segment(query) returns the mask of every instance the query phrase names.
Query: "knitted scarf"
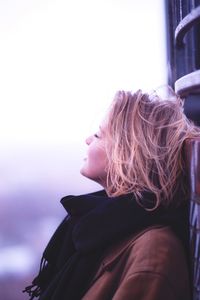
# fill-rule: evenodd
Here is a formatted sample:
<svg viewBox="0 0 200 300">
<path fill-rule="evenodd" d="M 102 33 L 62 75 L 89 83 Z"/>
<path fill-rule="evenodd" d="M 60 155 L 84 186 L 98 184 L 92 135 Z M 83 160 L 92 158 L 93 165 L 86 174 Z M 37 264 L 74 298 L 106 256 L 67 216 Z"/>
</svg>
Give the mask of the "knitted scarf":
<svg viewBox="0 0 200 300">
<path fill-rule="evenodd" d="M 188 210 L 186 206 L 166 209 L 160 208 L 153 211 L 148 211 L 137 204 L 133 194 L 129 194 L 111 198 L 106 195 L 105 191 L 98 192 L 79 196 L 68 196 L 61 199 L 61 202 L 67 212 L 67 216 L 60 225 L 50 240 L 43 254 L 39 274 L 33 281 L 31 286 L 26 287 L 24 291 L 29 294 L 29 299 L 50 300 L 80 300 L 87 290 L 100 262 L 104 251 L 115 242 L 119 241 L 129 235 L 144 229 L 152 225 L 169 225 L 175 233 L 182 241 L 186 248 L 188 241 Z M 147 206 L 152 204 L 154 199 L 153 195 L 149 193 L 144 193 L 143 197 L 143 201 Z"/>
</svg>

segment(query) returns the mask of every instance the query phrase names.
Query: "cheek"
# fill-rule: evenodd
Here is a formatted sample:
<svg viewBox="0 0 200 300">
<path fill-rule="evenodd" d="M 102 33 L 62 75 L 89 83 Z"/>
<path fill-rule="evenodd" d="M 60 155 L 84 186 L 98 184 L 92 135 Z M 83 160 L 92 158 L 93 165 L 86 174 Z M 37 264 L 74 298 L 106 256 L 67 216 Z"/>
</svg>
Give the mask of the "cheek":
<svg viewBox="0 0 200 300">
<path fill-rule="evenodd" d="M 106 176 L 107 158 L 105 151 L 102 147 L 91 147 L 88 149 L 87 158 L 81 170 L 82 175 L 83 175 L 92 179 L 98 181 L 99 178 L 101 178 L 105 180 Z"/>
<path fill-rule="evenodd" d="M 100 148 L 92 148 L 88 150 L 88 163 L 94 164 L 94 165 L 98 166 L 102 166 L 102 167 L 106 165 L 107 158 L 106 157 L 105 151 L 104 149 L 99 147 Z"/>
</svg>

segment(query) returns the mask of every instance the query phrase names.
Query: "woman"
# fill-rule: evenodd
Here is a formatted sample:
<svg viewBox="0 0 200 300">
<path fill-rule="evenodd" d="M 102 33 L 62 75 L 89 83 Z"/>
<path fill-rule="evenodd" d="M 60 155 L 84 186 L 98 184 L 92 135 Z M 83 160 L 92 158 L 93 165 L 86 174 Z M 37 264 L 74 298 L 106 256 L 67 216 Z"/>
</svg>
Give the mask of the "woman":
<svg viewBox="0 0 200 300">
<path fill-rule="evenodd" d="M 183 112 L 183 102 L 178 96 L 168 100 L 161 99 L 156 95 L 143 94 L 140 90 L 135 93 L 121 91 L 117 93 L 106 117 L 100 127 L 98 132 L 86 139 L 88 153 L 81 171 L 83 175 L 99 183 L 105 189 L 101 191 L 85 195 L 64 197 L 61 202 L 67 212 L 67 216 L 58 228 L 44 251 L 39 274 L 34 280 L 32 285 L 26 288 L 31 300 L 38 297 L 41 300 L 108 300 L 112 299 L 117 300 L 190 300 L 190 293 L 188 267 L 188 205 L 184 171 L 183 144 L 186 139 L 200 135 L 199 129 L 189 122 Z"/>
</svg>

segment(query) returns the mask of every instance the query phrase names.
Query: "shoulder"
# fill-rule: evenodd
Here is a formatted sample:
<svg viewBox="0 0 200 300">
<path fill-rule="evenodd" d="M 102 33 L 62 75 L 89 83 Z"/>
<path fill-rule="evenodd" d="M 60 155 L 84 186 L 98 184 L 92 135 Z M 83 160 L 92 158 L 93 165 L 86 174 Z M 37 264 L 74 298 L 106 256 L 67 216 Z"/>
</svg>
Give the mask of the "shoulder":
<svg viewBox="0 0 200 300">
<path fill-rule="evenodd" d="M 177 273 L 177 270 L 187 270 L 187 265 L 185 252 L 181 242 L 169 227 L 165 226 L 152 226 L 126 238 L 109 248 L 104 255 L 103 264 L 107 269 L 113 269 L 114 266 L 120 266 L 120 270 L 124 269 L 123 273 L 127 276 L 132 273 L 141 272 L 152 272 L 161 274 L 170 278 L 172 273 Z"/>
<path fill-rule="evenodd" d="M 156 227 L 151 227 L 139 233 L 128 241 L 120 260 L 121 260 L 121 270 L 122 270 L 120 283 L 121 287 L 120 292 L 129 291 L 133 285 L 140 287 L 134 291 L 140 294 L 143 289 L 149 289 L 155 295 L 161 292 L 162 298 L 153 296 L 148 299 L 190 299 L 189 293 L 189 280 L 188 267 L 185 252 L 181 242 L 169 227 L 154 226 Z"/>
<path fill-rule="evenodd" d="M 129 240 L 122 256 L 124 257 L 123 264 L 124 273 L 122 273 L 121 282 L 131 282 L 139 278 L 150 283 L 154 282 L 164 285 L 166 289 L 170 289 L 172 291 L 185 291 L 188 295 L 189 285 L 188 267 L 184 249 L 181 242 L 169 227 L 161 227 L 153 227 L 141 232 L 136 236 L 134 236 Z"/>
<path fill-rule="evenodd" d="M 163 251 L 163 255 L 170 255 L 168 254 L 177 252 L 174 250 L 179 249 L 183 250 L 183 247 L 181 242 L 178 237 L 174 234 L 170 227 L 166 226 L 155 226 L 147 228 L 143 231 L 142 231 L 135 236 L 132 236 L 132 241 L 130 238 L 129 243 L 129 247 L 134 247 L 134 251 L 139 251 L 140 255 L 147 255 L 149 256 L 155 254 L 155 248 L 158 254 L 158 250 Z"/>
<path fill-rule="evenodd" d="M 109 299 L 119 300 L 126 299 L 150 299 L 154 300 L 181 299 L 181 300 L 190 299 L 190 293 L 188 273 L 188 268 L 183 247 L 181 243 L 169 227 L 153 226 L 128 237 L 117 243 L 108 249 L 104 254 L 97 272 L 93 279 L 89 290 L 85 299 L 108 299 L 108 295 L 113 295 Z"/>
<path fill-rule="evenodd" d="M 173 269 L 181 267 L 186 266 L 186 258 L 184 249 L 181 242 L 169 227 L 157 226 L 148 229 L 140 233 L 136 236 L 132 237 L 128 242 L 127 255 L 129 255 L 134 265 L 134 270 L 145 270 L 157 272 L 167 275 L 172 272 Z"/>
<path fill-rule="evenodd" d="M 134 260 L 139 258 L 143 259 L 148 258 L 144 265 L 149 265 L 149 260 L 156 256 L 156 261 L 159 259 L 163 260 L 164 257 L 169 257 L 169 255 L 173 256 L 173 255 L 177 256 L 177 253 L 183 253 L 183 257 L 185 257 L 184 250 L 181 242 L 176 236 L 170 228 L 170 227 L 157 225 L 146 228 L 145 230 L 140 231 L 136 234 L 133 234 L 122 240 L 108 249 L 108 251 L 105 255 L 108 261 L 114 260 L 116 258 L 124 254 L 128 255 L 133 256 Z"/>
</svg>

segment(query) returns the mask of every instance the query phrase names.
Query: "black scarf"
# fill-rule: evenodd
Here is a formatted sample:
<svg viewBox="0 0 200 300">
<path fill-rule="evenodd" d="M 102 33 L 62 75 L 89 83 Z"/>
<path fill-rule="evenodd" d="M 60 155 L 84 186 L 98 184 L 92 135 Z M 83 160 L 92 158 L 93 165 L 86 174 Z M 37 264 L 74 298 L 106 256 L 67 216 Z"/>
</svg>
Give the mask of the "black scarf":
<svg viewBox="0 0 200 300">
<path fill-rule="evenodd" d="M 44 252 L 39 273 L 37 277 L 33 280 L 33 284 L 24 290 L 29 294 L 31 300 L 37 298 L 41 300 L 80 300 L 87 290 L 90 282 L 100 262 L 103 252 L 115 242 L 119 241 L 131 234 L 155 224 L 162 225 L 169 225 L 181 240 L 186 249 L 188 242 L 188 210 L 186 205 L 178 208 L 159 208 L 154 211 L 148 211 L 137 204 L 133 194 L 129 194 L 116 197 L 109 198 L 104 191 L 78 196 L 68 196 L 61 199 L 61 203 L 67 211 L 68 215 L 60 225 L 52 237 Z M 148 206 L 153 202 L 154 196 L 149 193 L 144 193 L 143 198 L 143 203 Z"/>
</svg>

